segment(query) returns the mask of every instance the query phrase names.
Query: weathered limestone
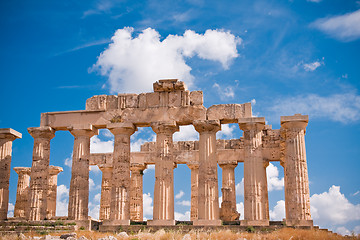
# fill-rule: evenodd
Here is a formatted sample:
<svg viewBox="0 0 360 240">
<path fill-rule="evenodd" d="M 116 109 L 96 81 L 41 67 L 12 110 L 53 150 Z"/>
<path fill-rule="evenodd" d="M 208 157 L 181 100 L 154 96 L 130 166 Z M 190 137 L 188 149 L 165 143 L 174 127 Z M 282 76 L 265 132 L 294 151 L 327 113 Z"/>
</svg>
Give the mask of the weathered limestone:
<svg viewBox="0 0 360 240">
<path fill-rule="evenodd" d="M 102 177 L 101 194 L 100 205 L 99 220 L 109 220 L 110 218 L 110 214 L 111 194 L 111 187 L 112 171 L 112 167 L 104 167 L 100 166 L 99 168 L 102 172 Z"/>
<path fill-rule="evenodd" d="M 199 161 L 198 200 L 198 219 L 193 221 L 193 225 L 221 225 L 220 214 L 219 210 L 218 189 L 217 166 L 216 141 L 216 132 L 220 130 L 221 126 L 219 120 L 198 120 L 193 123 L 196 130 L 200 134 L 199 141 Z"/>
<path fill-rule="evenodd" d="M 90 138 L 93 136 L 98 134 L 98 130 L 91 125 L 86 126 L 75 126 L 69 129 L 71 134 L 74 136 L 74 143 L 72 163 L 72 173 L 70 185 L 69 196 L 68 219 L 73 220 L 88 220 L 88 208 L 89 186 L 89 168 L 90 146 Z"/>
<path fill-rule="evenodd" d="M 311 220 L 310 205 L 310 199 L 308 175 L 306 158 L 305 137 L 306 127 L 308 123 L 308 116 L 306 115 L 295 114 L 294 116 L 281 116 L 281 134 L 283 138 L 282 144 L 283 150 L 283 154 L 282 164 L 284 168 L 285 192 L 286 223 L 288 225 L 313 226 L 313 221 Z"/>
<path fill-rule="evenodd" d="M 131 175 L 130 196 L 130 220 L 135 221 L 143 221 L 143 172 L 146 168 L 146 164 L 134 164 L 130 167 L 131 171 Z"/>
<path fill-rule="evenodd" d="M 63 171 L 64 170 L 60 167 L 54 166 L 50 166 L 49 169 L 48 189 L 47 204 L 47 219 L 50 219 L 56 216 L 56 206 L 57 188 L 57 178 L 59 173 Z"/>
<path fill-rule="evenodd" d="M 173 133 L 179 130 L 179 128 L 174 121 L 172 122 L 157 122 L 152 124 L 151 126 L 153 130 L 156 134 L 156 146 L 155 169 L 155 180 L 154 195 L 153 216 L 153 220 L 148 222 L 151 225 L 175 225 L 174 212 L 174 193 L 173 170 L 176 165 L 175 162 L 173 152 Z"/>
<path fill-rule="evenodd" d="M 50 127 L 36 127 L 34 128 L 28 128 L 28 132 L 31 134 L 34 139 L 33 158 L 30 177 L 30 183 L 29 206 L 29 214 L 28 219 L 31 221 L 38 221 L 46 219 L 47 206 L 48 184 L 48 172 L 50 157 L 50 141 L 55 135 L 55 131 Z"/>
<path fill-rule="evenodd" d="M 260 225 L 269 225 L 269 216 L 268 195 L 267 186 L 266 169 L 268 162 L 263 160 L 262 149 L 262 132 L 265 126 L 265 118 L 245 118 L 238 121 L 240 127 L 244 132 L 245 148 L 244 171 L 244 224 L 253 226 Z"/>
<path fill-rule="evenodd" d="M 28 214 L 28 202 L 29 192 L 30 176 L 31 168 L 27 167 L 14 167 L 14 171 L 18 174 L 18 179 L 17 190 L 16 201 L 14 211 L 14 217 L 26 219 Z"/>
<path fill-rule="evenodd" d="M 7 219 L 8 206 L 9 196 L 9 187 L 10 171 L 12 152 L 12 142 L 17 138 L 21 138 L 22 134 L 10 128 L 4 128 L 0 130 L 0 220 L 4 220 Z"/>
<path fill-rule="evenodd" d="M 193 221 L 197 219 L 198 219 L 198 195 L 199 195 L 198 191 L 198 187 L 199 169 L 199 165 L 197 164 L 187 164 L 187 165 L 191 170 L 191 201 L 190 220 Z"/>
<path fill-rule="evenodd" d="M 230 164 L 219 164 L 219 165 L 222 169 L 222 201 L 220 215 L 221 220 L 226 221 L 231 221 L 238 220 L 240 216 L 240 215 L 236 210 L 236 204 L 235 181 L 235 173 L 234 171 L 237 166 L 237 162 Z"/>
<path fill-rule="evenodd" d="M 130 137 L 137 129 L 133 124 L 129 123 L 112 123 L 107 125 L 107 128 L 113 133 L 115 138 L 114 141 L 113 166 L 112 178 L 111 193 L 110 216 L 110 222 L 106 222 L 105 224 L 116 225 L 116 224 L 125 225 L 130 225 Z"/>
</svg>

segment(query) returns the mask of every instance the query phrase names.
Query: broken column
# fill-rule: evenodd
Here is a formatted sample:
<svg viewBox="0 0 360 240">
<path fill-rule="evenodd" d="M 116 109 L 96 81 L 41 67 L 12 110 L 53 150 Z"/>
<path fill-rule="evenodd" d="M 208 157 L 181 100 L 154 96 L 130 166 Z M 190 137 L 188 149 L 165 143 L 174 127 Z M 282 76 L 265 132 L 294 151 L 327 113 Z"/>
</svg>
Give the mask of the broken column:
<svg viewBox="0 0 360 240">
<path fill-rule="evenodd" d="M 175 225 L 174 212 L 174 193 L 173 170 L 176 165 L 173 154 L 173 134 L 180 129 L 179 128 L 175 121 L 170 121 L 166 122 L 160 122 L 152 123 L 151 126 L 156 135 L 155 176 L 154 198 L 153 215 L 153 220 L 147 223 L 151 225 Z"/>
<path fill-rule="evenodd" d="M 198 183 L 199 165 L 197 164 L 187 164 L 187 165 L 191 170 L 191 201 L 190 220 L 193 221 L 197 219 L 198 219 Z"/>
<path fill-rule="evenodd" d="M 146 168 L 146 164 L 134 164 L 130 166 L 131 172 L 131 176 L 130 197 L 130 219 L 133 221 L 143 221 L 143 172 Z"/>
<path fill-rule="evenodd" d="M 265 126 L 265 118 L 261 117 L 254 117 L 252 118 L 243 118 L 238 121 L 240 129 L 244 131 L 245 158 L 244 159 L 244 224 L 255 226 L 265 226 L 269 225 L 269 212 L 268 197 L 266 171 L 267 161 L 264 161 L 262 154 L 262 132 Z"/>
<path fill-rule="evenodd" d="M 200 134 L 199 141 L 199 162 L 198 201 L 198 219 L 193 222 L 194 225 L 221 225 L 220 214 L 219 210 L 218 187 L 217 164 L 216 135 L 217 131 L 221 130 L 221 126 L 219 120 L 199 120 L 192 122 L 196 130 Z"/>
<path fill-rule="evenodd" d="M 30 178 L 29 210 L 28 220 L 32 221 L 38 221 L 46 219 L 47 204 L 48 186 L 48 171 L 50 159 L 50 140 L 55 136 L 55 132 L 53 128 L 46 126 L 48 127 L 40 127 L 28 128 L 28 131 L 34 139 L 33 156 Z"/>
<path fill-rule="evenodd" d="M 7 219 L 8 206 L 9 196 L 9 186 L 10 172 L 12 152 L 12 142 L 17 138 L 21 138 L 22 134 L 10 128 L 4 128 L 0 130 L 0 220 L 4 220 Z"/>
<path fill-rule="evenodd" d="M 101 194 L 100 205 L 99 220 L 106 220 L 110 219 L 110 212 L 111 192 L 111 187 L 112 171 L 112 167 L 105 167 L 99 166 L 99 168 L 102 172 L 102 177 Z"/>
<path fill-rule="evenodd" d="M 237 211 L 236 208 L 236 204 L 235 181 L 235 173 L 234 171 L 237 166 L 237 162 L 233 162 L 235 163 L 219 164 L 219 165 L 222 169 L 222 201 L 220 214 L 221 220 L 226 221 L 234 221 L 239 219 L 240 215 Z"/>
<path fill-rule="evenodd" d="M 285 207 L 286 211 L 286 224 L 289 226 L 313 226 L 313 221 L 311 220 L 310 205 L 310 199 L 308 175 L 305 144 L 305 137 L 306 127 L 308 123 L 308 116 L 306 115 L 295 114 L 294 116 L 281 116 L 281 134 L 282 140 L 281 145 L 283 153 L 283 158 L 281 162 L 284 169 Z"/>
<path fill-rule="evenodd" d="M 88 209 L 89 187 L 89 168 L 90 146 L 90 138 L 93 136 L 98 134 L 98 130 L 91 125 L 86 126 L 73 127 L 69 128 L 70 132 L 74 137 L 74 143 L 72 163 L 72 171 L 69 194 L 68 219 L 73 220 L 88 220 Z"/>
<path fill-rule="evenodd" d="M 112 123 L 107 125 L 107 128 L 113 133 L 114 137 L 114 141 L 113 164 L 112 176 L 110 212 L 110 221 L 105 224 L 112 225 L 130 225 L 130 136 L 137 130 L 135 126 L 131 123 Z"/>
<path fill-rule="evenodd" d="M 28 210 L 28 201 L 29 195 L 28 197 L 29 192 L 30 176 L 31 168 L 27 167 L 13 167 L 14 171 L 18 174 L 18 179 L 17 190 L 16 201 L 14 211 L 14 217 L 25 218 L 27 218 Z"/>
<path fill-rule="evenodd" d="M 57 182 L 58 174 L 63 171 L 63 167 L 51 166 L 49 168 L 48 192 L 47 203 L 47 219 L 50 219 L 56 216 L 56 208 L 57 190 Z"/>
</svg>

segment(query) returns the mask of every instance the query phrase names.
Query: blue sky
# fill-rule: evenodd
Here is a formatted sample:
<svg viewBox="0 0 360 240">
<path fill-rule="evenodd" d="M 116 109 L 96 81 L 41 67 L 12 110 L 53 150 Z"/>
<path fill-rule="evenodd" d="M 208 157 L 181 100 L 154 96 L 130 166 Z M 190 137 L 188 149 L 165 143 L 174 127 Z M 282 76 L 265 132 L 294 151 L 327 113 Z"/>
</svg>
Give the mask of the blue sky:
<svg viewBox="0 0 360 240">
<path fill-rule="evenodd" d="M 85 100 L 94 95 L 127 92 L 151 91 L 151 84 L 159 78 L 174 77 L 184 80 L 191 90 L 202 90 L 204 94 L 204 105 L 208 107 L 214 104 L 253 102 L 253 114 L 265 117 L 274 128 L 279 128 L 280 116 L 297 113 L 308 114 L 310 119 L 306 137 L 313 223 L 341 233 L 360 232 L 360 145 L 358 139 L 360 132 L 360 70 L 360 1 L 320 0 L 267 1 L 263 0 L 219 1 L 190 0 L 184 1 L 20 1 L 0 1 L 0 16 L 1 44 L 0 73 L 1 84 L 0 93 L 0 128 L 12 128 L 22 133 L 24 138 L 14 141 L 12 166 L 31 166 L 33 141 L 26 128 L 39 126 L 41 112 L 77 110 L 85 109 Z M 51 143 L 51 164 L 64 167 L 64 172 L 59 175 L 58 214 L 66 213 L 67 192 L 70 180 L 70 167 L 73 139 L 69 132 L 57 132 Z M 268 168 L 270 209 L 272 219 L 281 219 L 283 215 L 283 169 L 277 162 Z M 176 219 L 187 219 L 190 197 L 190 170 L 185 166 L 179 165 L 175 171 Z M 101 172 L 94 167 L 91 173 L 89 212 L 95 217 L 98 212 Z M 151 203 L 153 195 L 154 171 L 149 168 L 144 175 L 145 218 L 151 218 Z M 92 152 L 112 151 L 112 135 L 102 130 L 99 136 L 92 138 Z M 140 130 L 132 137 L 133 151 L 143 142 L 155 138 L 151 129 L 145 128 Z M 240 138 L 241 132 L 236 125 L 225 125 L 218 138 Z M 240 211 L 243 201 L 241 190 L 243 164 L 236 167 L 237 201 Z M 192 127 L 181 129 L 174 139 L 198 139 Z M 12 170 L 10 182 L 10 202 L 15 205 L 17 174 Z"/>
</svg>

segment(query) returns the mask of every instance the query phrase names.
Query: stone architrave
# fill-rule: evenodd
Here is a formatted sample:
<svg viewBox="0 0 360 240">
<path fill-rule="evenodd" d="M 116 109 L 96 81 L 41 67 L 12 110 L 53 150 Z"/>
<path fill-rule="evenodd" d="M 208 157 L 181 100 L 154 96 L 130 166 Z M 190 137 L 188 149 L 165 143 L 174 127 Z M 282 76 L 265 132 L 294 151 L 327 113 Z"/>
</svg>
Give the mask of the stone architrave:
<svg viewBox="0 0 360 240">
<path fill-rule="evenodd" d="M 56 208 L 57 190 L 57 182 L 58 174 L 63 171 L 63 168 L 62 167 L 54 166 L 50 166 L 49 169 L 48 189 L 47 204 L 47 219 L 50 219 L 56 216 Z"/>
<path fill-rule="evenodd" d="M 8 206 L 9 196 L 9 186 L 10 172 L 12 152 L 12 142 L 17 138 L 21 138 L 22 134 L 10 128 L 0 129 L 0 220 L 4 220 L 7 219 Z"/>
<path fill-rule="evenodd" d="M 222 189 L 223 195 L 220 214 L 221 216 L 221 220 L 226 221 L 234 221 L 239 219 L 240 215 L 236 210 L 236 203 L 235 182 L 235 173 L 234 171 L 237 166 L 237 162 L 233 162 L 235 163 L 225 164 L 219 164 L 219 165 L 222 169 Z"/>
<path fill-rule="evenodd" d="M 50 127 L 36 127 L 32 128 L 28 128 L 28 131 L 34 139 L 33 158 L 30 177 L 29 209 L 29 213 L 28 218 L 31 221 L 38 221 L 46 219 L 47 206 L 48 184 L 48 178 L 49 174 L 48 171 L 50 159 L 50 141 L 55 135 L 55 131 Z"/>
<path fill-rule="evenodd" d="M 107 128 L 113 133 L 114 137 L 114 144 L 113 163 L 111 191 L 110 216 L 110 220 L 103 224 L 110 225 L 130 225 L 130 136 L 138 129 L 131 123 L 112 123 L 107 125 Z"/>
<path fill-rule="evenodd" d="M 131 171 L 131 176 L 130 197 L 130 219 L 133 221 L 143 221 L 143 172 L 146 168 L 146 164 L 134 164 L 130 167 Z"/>
<path fill-rule="evenodd" d="M 310 199 L 308 175 L 305 144 L 305 137 L 306 127 L 308 123 L 308 116 L 306 115 L 295 114 L 294 116 L 281 116 L 281 134 L 283 139 L 281 144 L 283 152 L 282 166 L 284 167 L 284 177 L 286 220 L 286 224 L 289 226 L 313 226 L 313 221 L 311 220 L 310 205 Z"/>
<path fill-rule="evenodd" d="M 112 171 L 112 167 L 105 167 L 99 166 L 99 168 L 102 172 L 102 177 L 101 194 L 100 205 L 99 220 L 109 220 L 110 218 L 110 213 L 111 193 L 111 187 Z"/>
<path fill-rule="evenodd" d="M 74 142 L 72 164 L 72 171 L 69 194 L 68 217 L 69 220 L 88 220 L 88 209 L 89 187 L 89 168 L 90 146 L 90 138 L 93 136 L 98 134 L 98 130 L 91 125 L 88 126 L 72 127 L 69 128 L 70 133 L 74 136 Z"/>
<path fill-rule="evenodd" d="M 28 212 L 28 197 L 29 193 L 30 177 L 31 168 L 27 167 L 13 167 L 14 171 L 18 174 L 18 179 L 17 190 L 16 201 L 14 211 L 14 217 L 19 218 L 27 218 Z"/>
<path fill-rule="evenodd" d="M 199 141 L 199 161 L 198 200 L 198 219 L 193 221 L 193 225 L 221 225 L 219 206 L 218 191 L 217 159 L 216 134 L 217 131 L 221 130 L 220 120 L 198 120 L 193 122 L 193 124 L 196 130 L 200 134 Z"/>
<path fill-rule="evenodd" d="M 151 225 L 175 225 L 174 212 L 174 193 L 173 170 L 176 165 L 175 162 L 173 152 L 173 134 L 177 131 L 179 131 L 179 128 L 174 120 L 167 122 L 158 122 L 151 124 L 152 129 L 156 134 L 156 145 L 155 168 L 155 178 L 154 197 L 153 216 L 153 220 L 148 222 Z"/>
<path fill-rule="evenodd" d="M 244 161 L 244 225 L 261 226 L 269 226 L 269 210 L 268 199 L 267 182 L 266 171 L 267 161 L 264 161 L 262 153 L 262 132 L 265 126 L 265 119 L 262 117 L 258 118 L 254 117 L 255 118 L 243 118 L 238 121 L 240 129 L 244 131 L 245 156 Z"/>
<path fill-rule="evenodd" d="M 199 165 L 197 164 L 187 164 L 187 165 L 191 170 L 191 201 L 190 220 L 193 221 L 197 219 L 198 219 L 198 183 L 199 169 Z"/>
</svg>

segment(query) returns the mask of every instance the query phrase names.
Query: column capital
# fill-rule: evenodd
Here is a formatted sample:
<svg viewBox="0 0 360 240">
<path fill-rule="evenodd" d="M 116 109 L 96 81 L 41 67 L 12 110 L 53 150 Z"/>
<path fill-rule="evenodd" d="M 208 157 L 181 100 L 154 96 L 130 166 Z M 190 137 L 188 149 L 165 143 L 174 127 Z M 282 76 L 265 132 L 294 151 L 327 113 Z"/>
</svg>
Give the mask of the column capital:
<svg viewBox="0 0 360 240">
<path fill-rule="evenodd" d="M 22 175 L 30 175 L 31 171 L 31 168 L 29 167 L 14 167 L 13 169 L 19 176 Z"/>
<path fill-rule="evenodd" d="M 49 166 L 49 175 L 56 175 L 63 171 L 63 168 L 58 166 Z"/>
<path fill-rule="evenodd" d="M 196 131 L 200 133 L 205 132 L 215 132 L 215 133 L 220 130 L 221 130 L 221 125 L 219 120 L 195 120 L 194 122 L 193 120 L 193 125 Z"/>
<path fill-rule="evenodd" d="M 264 129 L 265 127 L 265 118 L 263 117 L 251 117 L 249 118 L 244 118 L 238 119 L 238 123 L 241 130 L 245 131 L 250 130 L 258 130 L 260 131 Z"/>
<path fill-rule="evenodd" d="M 285 129 L 298 129 L 305 130 L 308 124 L 308 115 L 294 114 L 296 115 L 290 116 L 281 116 L 280 119 L 281 123 L 281 127 Z"/>
<path fill-rule="evenodd" d="M 112 166 L 110 167 L 102 165 L 98 165 L 99 169 L 103 172 L 102 173 L 108 172 L 112 172 L 113 168 Z"/>
<path fill-rule="evenodd" d="M 9 128 L 3 128 L 1 129 L 0 130 L 0 139 L 7 139 L 11 141 L 12 141 L 18 138 L 22 138 L 22 134 L 13 129 Z"/>
<path fill-rule="evenodd" d="M 136 164 L 131 164 L 130 166 L 130 170 L 133 171 L 144 171 L 147 167 L 147 165 L 145 164 L 138 164 L 134 163 Z"/>
<path fill-rule="evenodd" d="M 199 168 L 199 164 L 191 163 L 187 163 L 186 165 L 192 170 L 200 169 Z"/>
<path fill-rule="evenodd" d="M 74 125 L 67 128 L 74 137 L 78 137 L 82 136 L 91 137 L 95 135 L 98 135 L 98 129 L 94 127 L 90 124 L 86 125 Z"/>
<path fill-rule="evenodd" d="M 170 133 L 172 134 L 178 131 L 179 131 L 179 127 L 176 123 L 175 121 L 158 121 L 160 122 L 155 122 L 151 123 L 151 127 L 153 131 L 157 134 L 164 133 Z"/>
<path fill-rule="evenodd" d="M 132 135 L 136 130 L 137 132 L 137 127 L 132 123 L 108 123 L 106 127 L 115 135 L 119 134 L 123 134 Z"/>
<path fill-rule="evenodd" d="M 32 127 L 28 128 L 28 131 L 30 135 L 34 138 L 40 138 L 53 139 L 51 138 L 55 137 L 55 130 L 52 128 L 48 126 L 44 126 L 42 127 Z"/>
<path fill-rule="evenodd" d="M 235 169 L 237 167 L 238 163 L 236 162 L 231 162 L 227 163 L 222 163 L 218 165 L 223 169 Z"/>
</svg>

